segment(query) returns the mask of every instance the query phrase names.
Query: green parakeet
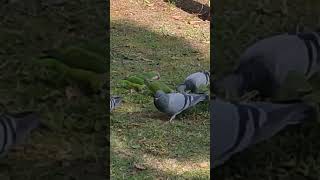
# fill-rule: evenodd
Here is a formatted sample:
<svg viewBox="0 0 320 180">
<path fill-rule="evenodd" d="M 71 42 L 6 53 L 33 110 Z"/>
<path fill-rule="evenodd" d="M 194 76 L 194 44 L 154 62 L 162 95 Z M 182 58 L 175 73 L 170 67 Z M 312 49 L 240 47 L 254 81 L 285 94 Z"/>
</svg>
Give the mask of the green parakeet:
<svg viewBox="0 0 320 180">
<path fill-rule="evenodd" d="M 150 71 L 152 72 L 147 72 L 135 75 L 138 77 L 142 79 L 151 80 L 158 80 L 160 79 L 160 75 L 159 73 L 155 71 Z"/>
<path fill-rule="evenodd" d="M 108 65 L 107 66 L 107 61 L 104 56 L 101 55 L 83 48 L 70 46 L 71 47 L 67 47 L 56 50 L 50 50 L 47 55 L 48 57 L 52 57 L 57 60 L 72 68 L 82 69 L 84 70 L 91 71 L 97 73 L 106 73 Z"/>
<path fill-rule="evenodd" d="M 81 69 L 71 68 L 53 58 L 47 58 L 43 59 L 35 59 L 34 61 L 40 65 L 45 66 L 49 69 L 55 71 L 59 74 L 65 79 L 69 79 L 76 82 L 79 85 L 86 88 L 89 88 L 89 90 L 95 92 L 99 91 L 102 86 L 103 80 L 105 79 L 104 75 Z"/>
<path fill-rule="evenodd" d="M 141 91 L 145 86 L 146 85 L 142 85 L 131 82 L 127 80 L 121 80 L 120 82 L 121 86 L 127 89 L 133 89 L 137 91 Z"/>
<path fill-rule="evenodd" d="M 174 92 L 174 90 L 172 89 L 164 83 L 159 81 L 155 81 L 149 82 L 150 81 L 145 81 L 146 84 L 148 88 L 152 93 L 154 95 L 158 90 L 162 90 L 163 92 L 168 93 Z"/>
<path fill-rule="evenodd" d="M 127 80 L 133 83 L 141 85 L 144 85 L 144 79 L 142 79 L 136 76 L 131 76 L 126 79 Z"/>
</svg>

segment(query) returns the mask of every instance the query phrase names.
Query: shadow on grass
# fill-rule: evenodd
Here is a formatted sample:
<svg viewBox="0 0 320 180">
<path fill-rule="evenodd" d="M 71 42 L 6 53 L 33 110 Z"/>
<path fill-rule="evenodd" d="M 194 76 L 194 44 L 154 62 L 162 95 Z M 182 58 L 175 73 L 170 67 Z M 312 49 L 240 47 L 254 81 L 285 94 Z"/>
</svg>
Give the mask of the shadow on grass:
<svg viewBox="0 0 320 180">
<path fill-rule="evenodd" d="M 317 179 L 320 175 L 319 170 L 319 152 L 320 144 L 318 140 L 320 137 L 319 133 L 320 128 L 318 124 L 310 123 L 312 124 L 306 124 L 302 126 L 295 126 L 287 128 L 276 136 L 267 141 L 258 144 L 236 155 L 224 165 L 213 170 L 215 175 L 214 177 L 218 179 L 230 178 L 243 179 L 248 179 L 252 180 L 257 179 L 286 179 L 290 178 L 297 179 Z"/>
<path fill-rule="evenodd" d="M 208 5 L 202 4 L 196 1 L 192 0 L 165 0 L 165 2 L 174 3 L 175 6 L 179 8 L 188 13 L 193 14 L 198 14 L 197 16 L 201 19 L 205 21 L 205 20 L 209 20 L 210 8 Z"/>
<path fill-rule="evenodd" d="M 193 72 L 204 70 L 209 68 L 209 59 L 200 61 L 197 58 L 204 56 L 198 50 L 193 48 L 190 43 L 181 38 L 170 35 L 170 30 L 157 29 L 152 31 L 147 28 L 136 25 L 129 21 L 121 22 L 113 21 L 111 25 L 111 89 L 112 95 L 121 95 L 124 99 L 125 103 L 111 114 L 111 147 L 112 155 L 111 160 L 112 164 L 111 171 L 114 178 L 128 177 L 133 179 L 144 177 L 196 177 L 208 178 L 209 174 L 209 116 L 206 103 L 200 104 L 193 109 L 177 117 L 173 124 L 167 123 L 168 119 L 154 107 L 153 98 L 144 91 L 131 93 L 120 85 L 119 81 L 130 75 L 148 71 L 159 71 L 162 81 L 170 86 L 174 89 L 177 84 L 182 82 L 186 76 Z M 197 171 L 201 172 L 199 176 Z M 138 164 L 138 168 L 134 165 Z"/>
<path fill-rule="evenodd" d="M 0 178 L 3 180 L 9 179 L 22 180 L 26 179 L 39 180 L 47 179 L 47 180 L 70 179 L 85 180 L 90 179 L 101 180 L 105 180 L 105 176 L 102 176 L 102 172 L 105 171 L 103 163 L 106 162 L 98 162 L 94 160 L 90 159 L 85 160 L 81 158 L 79 159 L 73 159 L 66 161 L 62 160 L 52 161 L 48 161 L 47 159 L 37 160 L 20 160 L 18 165 L 6 162 L 0 162 L 0 168 L 4 169 L 9 166 L 15 166 L 15 174 L 10 171 L 4 171 L 0 174 Z M 30 164 L 38 164 L 37 167 L 31 170 L 24 167 L 30 167 Z M 33 175 L 37 173 L 37 176 Z"/>
</svg>

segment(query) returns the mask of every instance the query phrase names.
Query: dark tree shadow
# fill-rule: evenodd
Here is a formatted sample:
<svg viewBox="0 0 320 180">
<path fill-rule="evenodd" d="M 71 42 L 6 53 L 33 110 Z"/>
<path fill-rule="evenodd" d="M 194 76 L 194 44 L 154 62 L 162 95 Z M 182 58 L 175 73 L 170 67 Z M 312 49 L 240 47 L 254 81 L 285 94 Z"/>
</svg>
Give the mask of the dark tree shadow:
<svg viewBox="0 0 320 180">
<path fill-rule="evenodd" d="M 197 14 L 197 16 L 201 19 L 205 21 L 205 20 L 209 20 L 210 22 L 210 8 L 208 5 L 202 4 L 196 1 L 192 0 L 164 0 L 165 2 L 169 2 L 174 3 L 175 6 L 179 8 L 188 13 L 193 14 Z"/>
</svg>

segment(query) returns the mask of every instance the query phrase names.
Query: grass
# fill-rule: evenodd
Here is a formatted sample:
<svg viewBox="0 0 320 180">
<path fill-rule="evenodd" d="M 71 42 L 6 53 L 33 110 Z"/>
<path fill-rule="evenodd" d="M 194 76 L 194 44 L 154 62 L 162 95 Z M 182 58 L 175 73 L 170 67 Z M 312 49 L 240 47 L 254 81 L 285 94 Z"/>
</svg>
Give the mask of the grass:
<svg viewBox="0 0 320 180">
<path fill-rule="evenodd" d="M 282 1 L 266 1 L 262 2 L 242 1 L 241 2 L 229 0 L 219 4 L 227 10 L 221 16 L 217 16 L 216 37 L 217 60 L 215 62 L 214 70 L 217 76 L 222 76 L 232 68 L 237 63 L 237 59 L 244 49 L 257 40 L 278 33 L 292 31 L 298 23 L 311 28 L 319 27 L 319 16 L 315 7 L 317 7 L 316 2 L 296 0 L 288 2 L 284 5 Z M 318 179 L 319 175 L 319 129 L 319 125 L 311 122 L 298 127 L 290 127 L 269 140 L 261 143 L 237 154 L 224 165 L 214 170 L 214 178 L 227 180 L 256 179 Z"/>
<path fill-rule="evenodd" d="M 73 44 L 81 39 L 87 41 L 91 39 L 105 40 L 103 9 L 102 3 L 96 2 L 85 3 L 71 0 L 65 3 L 64 8 L 54 5 L 44 8 L 34 16 L 28 15 L 31 10 L 21 2 L 1 6 L 1 16 L 6 17 L 1 20 L 1 27 L 0 40 L 2 45 L 0 58 L 1 58 L 0 69 L 1 75 L 0 88 L 1 102 L 9 112 L 18 112 L 30 110 L 39 112 L 42 119 L 53 131 L 46 131 L 42 130 L 34 131 L 25 144 L 17 147 L 6 156 L 0 160 L 0 179 L 32 180 L 43 179 L 53 180 L 58 179 L 105 179 L 105 171 L 104 167 L 106 150 L 106 117 L 105 102 L 98 95 L 83 95 L 70 99 L 66 95 L 65 91 L 68 85 L 56 85 L 48 84 L 48 80 L 54 83 L 55 79 L 48 78 L 43 81 L 38 81 L 39 73 L 44 69 L 34 67 L 30 60 L 42 54 L 43 50 L 51 49 L 66 44 Z M 95 19 L 94 23 L 91 18 Z"/>
<path fill-rule="evenodd" d="M 186 76 L 196 71 L 209 69 L 209 51 L 205 55 L 202 50 L 194 48 L 184 35 L 188 29 L 183 30 L 180 34 L 174 30 L 176 23 L 170 19 L 162 19 L 168 26 L 149 28 L 153 23 L 145 17 L 145 24 L 139 24 L 130 20 L 112 20 L 111 25 L 111 55 L 112 59 L 111 66 L 111 95 L 121 95 L 124 99 L 124 103 L 111 114 L 111 179 L 209 179 L 209 149 L 210 145 L 209 132 L 209 121 L 208 102 L 199 105 L 180 115 L 178 115 L 172 124 L 168 123 L 169 117 L 159 112 L 153 105 L 153 98 L 145 92 L 132 92 L 119 86 L 119 81 L 130 75 L 141 72 L 156 71 L 160 72 L 161 80 L 173 88 L 179 83 L 183 81 Z M 191 38 L 206 39 L 199 36 L 195 36 Z M 186 38 L 179 37 L 178 34 Z"/>
</svg>

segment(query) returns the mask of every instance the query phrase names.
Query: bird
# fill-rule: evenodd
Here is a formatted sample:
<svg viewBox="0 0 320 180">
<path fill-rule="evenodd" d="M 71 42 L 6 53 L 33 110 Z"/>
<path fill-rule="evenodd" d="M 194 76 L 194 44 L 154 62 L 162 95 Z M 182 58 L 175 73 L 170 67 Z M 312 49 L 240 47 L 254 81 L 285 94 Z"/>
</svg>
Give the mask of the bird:
<svg viewBox="0 0 320 180">
<path fill-rule="evenodd" d="M 138 77 L 142 79 L 151 80 L 158 80 L 160 79 L 160 75 L 159 72 L 155 71 L 150 71 L 152 72 L 145 72 L 135 75 Z"/>
<path fill-rule="evenodd" d="M 37 128 L 41 127 L 42 123 L 40 121 L 39 117 L 36 113 L 32 112 L 24 112 L 20 113 L 12 114 L 6 113 L 2 113 L 0 116 L 0 156 L 2 157 L 6 155 L 10 150 L 13 146 L 23 143 L 30 133 L 33 130 Z"/>
<path fill-rule="evenodd" d="M 270 138 L 287 126 L 302 123 L 306 121 L 313 120 L 317 118 L 316 106 L 298 101 L 294 101 L 284 104 L 256 101 L 258 102 L 231 102 L 216 98 L 216 99 L 211 100 L 210 106 L 211 120 L 211 135 L 212 139 L 211 148 L 211 152 L 213 155 L 213 168 L 214 168 L 223 164 L 234 155 L 255 144 Z"/>
<path fill-rule="evenodd" d="M 246 92 L 254 90 L 258 90 L 260 95 L 263 97 L 271 97 L 275 94 L 287 77 L 289 72 L 293 72 L 301 74 L 308 79 L 320 71 L 320 32 L 294 32 L 292 33 L 285 33 L 265 38 L 248 47 L 239 59 L 239 63 L 233 71 L 222 78 L 213 81 L 213 89 L 215 93 L 225 95 L 232 98 L 241 96 Z"/>
<path fill-rule="evenodd" d="M 210 72 L 204 71 L 200 71 L 202 72 L 197 72 L 192 74 L 187 77 L 183 83 L 178 85 L 176 89 L 177 89 L 177 91 L 181 93 L 186 91 L 190 91 L 193 93 L 197 93 L 199 92 L 199 88 L 203 86 L 207 86 L 210 82 Z"/>
<path fill-rule="evenodd" d="M 79 46 L 73 45 L 62 47 L 55 49 L 45 50 L 43 53 L 45 54 L 40 56 L 41 59 L 50 58 L 50 59 L 54 59 L 59 62 L 69 67 L 70 68 L 84 70 L 98 74 L 103 74 L 107 73 L 107 67 L 104 60 L 103 54 L 96 52 L 93 51 L 94 48 L 97 48 L 99 49 L 104 46 L 98 45 L 96 47 L 87 48 L 91 45 L 88 42 L 87 47 L 83 46 Z"/>
<path fill-rule="evenodd" d="M 151 95 L 153 95 L 159 90 L 160 90 L 166 93 L 171 93 L 175 91 L 169 87 L 166 83 L 159 81 L 151 81 L 145 80 L 145 83 L 150 92 Z"/>
<path fill-rule="evenodd" d="M 172 121 L 175 117 L 183 111 L 193 106 L 194 106 L 200 102 L 208 99 L 209 98 L 207 94 L 196 94 L 176 93 L 170 93 L 166 94 L 163 90 L 157 90 L 154 96 L 154 104 L 155 106 L 159 111 L 171 116 L 169 122 L 173 122 Z"/>
<path fill-rule="evenodd" d="M 118 96 L 112 96 L 110 99 L 110 113 L 112 111 L 121 104 L 122 100 L 122 98 Z"/>
<path fill-rule="evenodd" d="M 132 82 L 128 80 L 120 80 L 120 83 L 123 88 L 130 90 L 134 90 L 138 92 L 143 90 L 145 87 L 144 83 L 143 85 L 142 85 L 135 83 Z"/>
</svg>

